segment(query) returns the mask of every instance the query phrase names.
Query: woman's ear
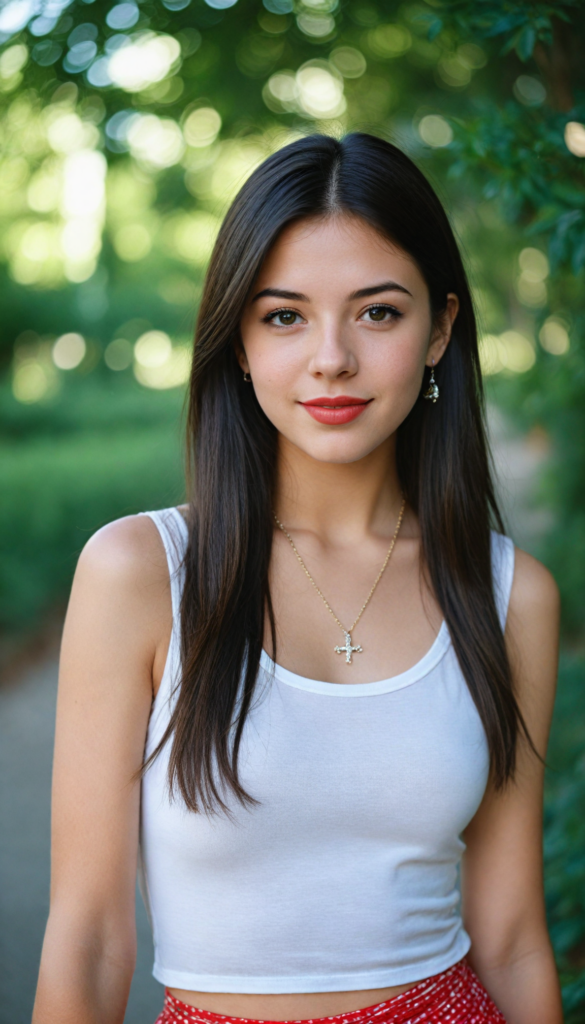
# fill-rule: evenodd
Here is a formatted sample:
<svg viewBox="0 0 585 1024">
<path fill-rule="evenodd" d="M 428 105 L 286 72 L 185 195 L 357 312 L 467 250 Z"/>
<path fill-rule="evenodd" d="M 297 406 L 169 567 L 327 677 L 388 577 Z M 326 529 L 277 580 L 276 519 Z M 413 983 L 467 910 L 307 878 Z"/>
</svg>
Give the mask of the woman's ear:
<svg viewBox="0 0 585 1024">
<path fill-rule="evenodd" d="M 444 354 L 451 337 L 453 324 L 459 311 L 459 301 L 457 295 L 450 292 L 447 296 L 447 300 L 445 309 L 437 319 L 433 327 L 426 359 L 425 361 L 427 366 L 437 365 Z"/>
<path fill-rule="evenodd" d="M 240 367 L 245 374 L 250 372 L 249 366 L 245 352 L 242 344 L 239 338 L 234 345 L 234 349 L 238 363 Z"/>
</svg>

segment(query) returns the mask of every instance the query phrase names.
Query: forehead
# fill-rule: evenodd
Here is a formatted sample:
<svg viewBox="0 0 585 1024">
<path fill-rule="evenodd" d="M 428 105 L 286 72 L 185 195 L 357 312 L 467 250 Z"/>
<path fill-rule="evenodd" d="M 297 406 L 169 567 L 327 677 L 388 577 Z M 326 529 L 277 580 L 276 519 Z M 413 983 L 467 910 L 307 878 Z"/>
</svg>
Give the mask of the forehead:
<svg viewBox="0 0 585 1024">
<path fill-rule="evenodd" d="M 334 216 L 302 219 L 285 227 L 265 259 L 256 283 L 259 288 L 280 285 L 291 289 L 296 282 L 296 290 L 307 292 L 309 282 L 311 291 L 334 284 L 349 291 L 387 279 L 397 280 L 409 289 L 426 290 L 425 282 L 412 257 L 359 216 L 346 214 Z"/>
</svg>

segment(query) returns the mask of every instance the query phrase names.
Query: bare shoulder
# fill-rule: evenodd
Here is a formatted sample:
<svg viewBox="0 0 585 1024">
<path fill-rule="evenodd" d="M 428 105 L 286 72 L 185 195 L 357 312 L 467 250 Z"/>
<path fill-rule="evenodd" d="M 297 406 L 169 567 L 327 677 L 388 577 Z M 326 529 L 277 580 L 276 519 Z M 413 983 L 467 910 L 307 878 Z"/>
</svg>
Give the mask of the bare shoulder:
<svg viewBox="0 0 585 1024">
<path fill-rule="evenodd" d="M 555 693 L 558 661 L 560 603 L 558 587 L 551 573 L 536 559 L 520 549 L 516 549 L 515 568 L 506 629 L 506 639 L 518 697 L 534 739 L 544 755 Z"/>
<path fill-rule="evenodd" d="M 129 651 L 152 664 L 165 657 L 172 621 L 169 571 L 163 544 L 156 526 L 149 517 L 136 515 L 114 521 L 96 532 L 86 544 L 80 556 L 73 584 L 66 623 L 65 640 L 73 638 L 113 652 Z"/>
<path fill-rule="evenodd" d="M 549 570 L 534 557 L 520 549 L 515 548 L 515 563 L 513 583 L 510 598 L 510 616 L 513 621 L 528 622 L 535 617 L 554 617 L 555 623 L 558 618 L 560 602 L 558 586 Z"/>
<path fill-rule="evenodd" d="M 157 528 L 148 516 L 133 515 L 113 521 L 97 531 L 86 544 L 79 558 L 78 573 L 85 579 L 92 579 L 97 583 L 101 581 L 118 586 L 140 588 L 158 583 L 168 583 L 168 573 L 164 548 Z"/>
</svg>

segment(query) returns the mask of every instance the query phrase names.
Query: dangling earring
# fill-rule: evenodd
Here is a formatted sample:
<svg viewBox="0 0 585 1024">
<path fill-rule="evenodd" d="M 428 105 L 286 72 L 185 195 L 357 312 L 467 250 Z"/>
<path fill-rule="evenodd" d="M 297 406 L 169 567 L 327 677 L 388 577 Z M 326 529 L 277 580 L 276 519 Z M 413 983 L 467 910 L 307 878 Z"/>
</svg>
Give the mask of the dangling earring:
<svg viewBox="0 0 585 1024">
<path fill-rule="evenodd" d="M 439 388 L 435 381 L 434 372 L 434 358 L 432 361 L 431 373 L 428 387 L 423 393 L 422 397 L 435 403 L 439 396 Z"/>
<path fill-rule="evenodd" d="M 250 374 L 248 372 L 244 372 L 243 375 L 243 380 L 246 382 L 251 382 L 252 379 Z"/>
</svg>

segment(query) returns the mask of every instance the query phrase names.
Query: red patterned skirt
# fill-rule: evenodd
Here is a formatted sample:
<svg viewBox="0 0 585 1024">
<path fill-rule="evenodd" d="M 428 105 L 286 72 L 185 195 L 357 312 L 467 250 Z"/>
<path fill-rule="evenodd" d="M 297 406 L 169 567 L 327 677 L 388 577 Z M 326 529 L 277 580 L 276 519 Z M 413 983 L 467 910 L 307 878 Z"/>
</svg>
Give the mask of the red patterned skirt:
<svg viewBox="0 0 585 1024">
<path fill-rule="evenodd" d="M 351 1012 L 328 1017 L 296 1022 L 294 1024 L 505 1024 L 505 1020 L 466 961 L 462 960 L 442 973 L 418 983 L 406 992 L 381 1003 Z M 255 1021 L 217 1014 L 189 1006 L 174 997 L 167 990 L 163 1011 L 155 1024 L 259 1024 Z M 265 1020 L 262 1024 L 283 1024 Z"/>
</svg>

